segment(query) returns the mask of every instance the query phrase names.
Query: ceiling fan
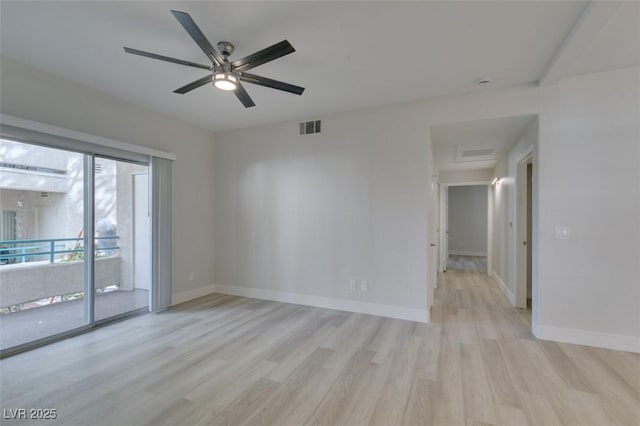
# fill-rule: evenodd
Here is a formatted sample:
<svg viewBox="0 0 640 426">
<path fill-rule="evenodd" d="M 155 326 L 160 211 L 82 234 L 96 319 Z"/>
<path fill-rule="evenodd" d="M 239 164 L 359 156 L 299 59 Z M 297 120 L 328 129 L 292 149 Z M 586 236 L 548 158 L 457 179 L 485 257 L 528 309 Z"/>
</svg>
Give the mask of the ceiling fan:
<svg viewBox="0 0 640 426">
<path fill-rule="evenodd" d="M 225 91 L 233 91 L 238 98 L 246 108 L 255 106 L 255 104 L 240 82 L 255 84 L 299 95 L 306 89 L 302 87 L 245 72 L 251 69 L 296 51 L 286 39 L 280 42 L 240 59 L 230 62 L 228 58 L 234 50 L 234 46 L 230 42 L 220 41 L 217 45 L 219 53 L 210 43 L 188 13 L 172 10 L 171 12 L 187 32 L 203 51 L 213 64 L 206 65 L 164 56 L 127 47 L 124 47 L 125 52 L 137 55 L 187 66 L 209 70 L 210 74 L 175 90 L 174 93 L 185 94 L 210 82 L 216 87 Z"/>
</svg>

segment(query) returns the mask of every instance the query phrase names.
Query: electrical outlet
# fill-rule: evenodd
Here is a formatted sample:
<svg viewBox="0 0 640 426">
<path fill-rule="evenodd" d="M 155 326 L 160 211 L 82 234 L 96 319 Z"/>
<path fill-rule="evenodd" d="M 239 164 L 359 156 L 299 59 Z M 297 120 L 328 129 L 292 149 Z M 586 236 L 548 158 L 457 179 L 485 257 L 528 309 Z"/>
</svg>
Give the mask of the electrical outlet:
<svg viewBox="0 0 640 426">
<path fill-rule="evenodd" d="M 554 229 L 554 239 L 559 240 L 571 239 L 571 235 L 570 228 L 567 226 L 555 226 Z"/>
<path fill-rule="evenodd" d="M 368 281 L 366 280 L 362 280 L 360 283 L 360 291 L 363 292 L 367 292 L 368 290 Z"/>
<path fill-rule="evenodd" d="M 355 291 L 357 290 L 357 283 L 355 279 L 353 279 L 349 281 L 349 286 L 350 290 Z"/>
</svg>

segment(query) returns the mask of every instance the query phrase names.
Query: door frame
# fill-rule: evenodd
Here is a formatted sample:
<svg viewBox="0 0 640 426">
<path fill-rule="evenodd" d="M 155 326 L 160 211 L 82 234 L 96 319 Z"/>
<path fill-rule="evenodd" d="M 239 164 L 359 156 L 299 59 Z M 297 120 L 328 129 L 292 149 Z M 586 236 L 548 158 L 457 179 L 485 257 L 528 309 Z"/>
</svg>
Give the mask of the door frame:
<svg viewBox="0 0 640 426">
<path fill-rule="evenodd" d="M 444 183 L 440 183 L 440 202 L 439 227 L 441 231 L 439 234 L 439 272 L 447 272 L 448 254 L 448 184 Z"/>
<path fill-rule="evenodd" d="M 151 182 L 150 177 L 150 172 L 149 170 L 145 172 L 135 172 L 131 174 L 132 196 L 133 217 L 132 226 L 133 245 L 132 243 L 133 282 L 133 289 L 138 288 L 136 285 L 137 280 L 136 275 L 138 266 L 137 250 L 139 242 L 137 238 L 138 217 L 137 215 L 136 202 L 138 195 L 138 185 L 135 178 L 142 175 L 147 175 L 147 209 L 146 214 L 148 218 L 148 224 L 147 224 L 149 239 L 147 242 L 149 255 L 147 260 L 148 264 L 144 267 L 149 278 L 149 287 L 145 289 L 149 290 L 149 308 L 151 305 L 151 253 L 151 204 L 150 200 L 151 196 L 151 191 L 149 187 Z"/>
<path fill-rule="evenodd" d="M 440 239 L 439 235 L 440 231 L 440 187 L 438 174 L 432 175 L 431 190 L 431 195 L 432 207 L 430 212 L 433 216 L 430 232 L 431 238 L 428 239 L 428 256 L 427 258 L 429 266 L 428 270 L 431 270 L 428 289 L 429 292 L 428 297 L 430 307 L 434 305 L 434 291 L 438 286 L 438 275 L 440 268 L 440 247 L 439 249 Z"/>
<path fill-rule="evenodd" d="M 527 164 L 531 163 L 535 174 L 535 169 L 536 171 L 532 145 L 516 158 L 515 205 L 515 219 L 514 246 L 516 251 L 515 262 L 515 277 L 516 281 L 515 290 L 515 308 L 527 309 L 527 269 L 528 265 L 527 244 L 533 244 L 532 240 L 527 242 Z M 535 214 L 535 198 L 532 202 L 532 213 Z M 535 230 L 532 229 L 532 236 Z"/>
<path fill-rule="evenodd" d="M 492 238 L 491 234 L 492 230 L 493 207 L 491 182 L 487 180 L 481 180 L 477 181 L 469 181 L 450 183 L 444 182 L 440 183 L 440 230 L 442 230 L 439 235 L 440 239 L 440 259 L 439 272 L 447 272 L 446 268 L 449 256 L 448 239 L 448 188 L 454 186 L 486 186 L 488 195 L 487 210 L 487 267 L 486 274 L 490 277 L 492 268 Z"/>
</svg>

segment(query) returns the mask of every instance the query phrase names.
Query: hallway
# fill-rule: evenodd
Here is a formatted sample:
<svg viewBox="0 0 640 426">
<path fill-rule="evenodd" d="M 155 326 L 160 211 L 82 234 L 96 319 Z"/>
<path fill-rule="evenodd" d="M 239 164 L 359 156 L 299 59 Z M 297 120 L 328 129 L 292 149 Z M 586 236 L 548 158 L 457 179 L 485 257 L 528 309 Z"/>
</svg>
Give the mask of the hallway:
<svg viewBox="0 0 640 426">
<path fill-rule="evenodd" d="M 56 408 L 59 418 L 50 424 L 214 425 L 230 424 L 294 426 L 301 425 L 496 425 L 636 425 L 639 417 L 640 355 L 536 340 L 530 334 L 529 314 L 512 308 L 493 281 L 481 272 L 453 269 L 442 275 L 430 324 L 261 300 L 214 294 L 172 308 L 163 313 L 144 315 L 0 361 L 2 408 Z M 29 423 L 7 420 L 6 425 Z"/>
</svg>

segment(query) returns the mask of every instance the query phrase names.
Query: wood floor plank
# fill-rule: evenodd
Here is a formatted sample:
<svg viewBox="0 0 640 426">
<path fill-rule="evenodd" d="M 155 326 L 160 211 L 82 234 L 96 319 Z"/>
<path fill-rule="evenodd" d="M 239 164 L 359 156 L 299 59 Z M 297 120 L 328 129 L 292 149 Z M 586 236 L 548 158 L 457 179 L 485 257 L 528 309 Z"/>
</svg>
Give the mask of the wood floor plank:
<svg viewBox="0 0 640 426">
<path fill-rule="evenodd" d="M 377 403 L 371 420 L 371 424 L 384 426 L 385 425 L 400 424 L 402 419 L 414 379 L 415 365 L 417 361 L 418 353 L 421 342 L 420 339 L 413 336 L 407 335 L 399 343 L 396 351 L 394 351 L 394 356 L 387 359 L 391 366 L 379 399 Z"/>
<path fill-rule="evenodd" d="M 461 344 L 461 356 L 462 374 L 465 379 L 463 382 L 463 389 L 465 417 L 475 422 L 490 422 L 492 419 L 491 411 L 494 405 L 494 400 L 492 392 L 488 382 L 480 350 L 477 345 Z"/>
<path fill-rule="evenodd" d="M 433 417 L 435 394 L 435 382 L 430 380 L 419 377 L 415 377 L 412 386 L 405 408 L 402 418 L 401 424 L 406 425 L 425 426 L 433 424 Z"/>
<path fill-rule="evenodd" d="M 141 316 L 0 361 L 0 408 L 58 408 L 58 420 L 49 424 L 80 425 L 267 425 L 282 426 L 315 425 L 447 425 L 530 425 L 607 425 L 638 426 L 640 417 L 640 354 L 536 340 L 531 333 L 530 311 L 513 309 L 495 281 L 487 276 L 481 260 L 461 258 L 446 274 L 440 274 L 430 324 L 289 304 L 216 294 L 181 304 L 162 313 Z M 37 421 L 2 419 L 2 425 L 45 424 Z"/>
<path fill-rule="evenodd" d="M 557 343 L 549 341 L 538 341 L 538 346 L 543 349 L 552 366 L 555 370 L 564 380 L 567 385 L 573 389 L 588 392 L 595 392 L 584 375 L 579 370 L 571 359 L 564 352 Z"/>
<path fill-rule="evenodd" d="M 344 411 L 347 406 L 352 395 L 356 394 L 358 385 L 367 371 L 373 357 L 374 353 L 371 351 L 360 350 L 355 352 L 339 376 L 323 399 L 306 421 L 306 425 L 322 425 L 331 426 L 337 424 L 345 415 Z"/>
<path fill-rule="evenodd" d="M 433 417 L 434 425 L 465 424 L 464 398 L 463 385 L 462 368 L 460 356 L 460 348 L 458 342 L 452 342 L 448 343 L 442 340 L 441 345 L 440 359 L 441 361 L 438 372 L 438 377 L 436 385 L 436 399 L 434 413 Z"/>
<path fill-rule="evenodd" d="M 530 425 L 535 426 L 562 426 L 563 424 L 557 415 L 551 400 L 542 395 L 525 392 L 519 392 L 518 398 L 522 403 L 523 410 Z"/>
<path fill-rule="evenodd" d="M 420 343 L 420 347 L 416 364 L 416 376 L 433 381 L 437 380 L 440 351 L 440 343 L 441 327 L 434 324 L 429 324 L 426 331 L 424 333 Z"/>
<path fill-rule="evenodd" d="M 527 421 L 526 416 L 523 410 L 507 406 L 503 406 L 498 404 L 493 406 L 492 415 L 494 419 L 493 423 L 497 426 L 528 426 L 529 422 Z"/>
<path fill-rule="evenodd" d="M 363 375 L 353 384 L 351 392 L 351 397 L 344 401 L 344 405 L 341 417 L 336 417 L 336 425 L 348 426 L 355 425 L 370 425 L 378 401 L 382 392 L 386 377 L 388 377 L 391 363 L 380 364 L 369 362 Z"/>
<path fill-rule="evenodd" d="M 517 397 L 516 389 L 509 373 L 499 345 L 494 339 L 483 339 L 480 344 L 479 348 L 481 353 L 483 363 L 494 400 L 498 404 L 521 409 L 521 405 Z"/>
<path fill-rule="evenodd" d="M 318 377 L 318 371 L 322 371 L 322 366 L 327 359 L 333 354 L 333 350 L 325 348 L 318 348 L 294 371 L 268 399 L 263 407 L 257 411 L 243 423 L 247 425 L 262 424 L 270 425 L 281 424 L 276 422 L 279 417 L 295 403 L 297 395 L 301 388 L 310 384 L 312 380 Z"/>
<path fill-rule="evenodd" d="M 264 406 L 268 400 L 280 386 L 280 383 L 267 379 L 263 377 L 254 384 L 248 388 L 236 398 L 233 403 L 223 410 L 219 415 L 209 419 L 201 420 L 201 424 L 214 424 L 223 426 L 232 426 L 246 422 L 253 413 Z"/>
</svg>

